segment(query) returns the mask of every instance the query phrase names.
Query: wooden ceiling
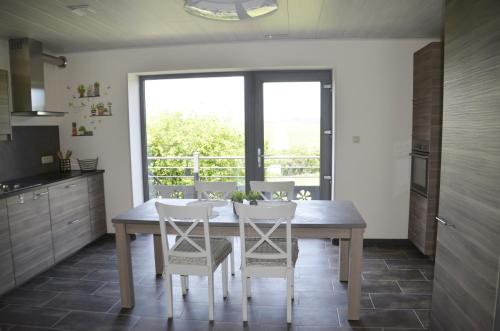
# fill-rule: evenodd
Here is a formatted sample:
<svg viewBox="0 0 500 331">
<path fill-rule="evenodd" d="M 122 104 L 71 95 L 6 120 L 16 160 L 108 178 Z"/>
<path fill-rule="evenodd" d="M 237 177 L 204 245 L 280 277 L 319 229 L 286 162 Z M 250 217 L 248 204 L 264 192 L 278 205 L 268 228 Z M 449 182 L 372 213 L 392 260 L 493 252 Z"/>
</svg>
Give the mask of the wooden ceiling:
<svg viewBox="0 0 500 331">
<path fill-rule="evenodd" d="M 264 40 L 268 34 L 277 39 L 367 38 L 440 38 L 442 31 L 443 0 L 278 0 L 279 8 L 277 12 L 268 16 L 251 20 L 236 22 L 217 22 L 193 16 L 183 10 L 183 0 L 0 0 L 0 38 L 30 37 L 42 41 L 48 50 L 66 52 L 143 46 Z M 88 4 L 93 10 L 85 16 L 77 16 L 66 6 Z"/>
</svg>

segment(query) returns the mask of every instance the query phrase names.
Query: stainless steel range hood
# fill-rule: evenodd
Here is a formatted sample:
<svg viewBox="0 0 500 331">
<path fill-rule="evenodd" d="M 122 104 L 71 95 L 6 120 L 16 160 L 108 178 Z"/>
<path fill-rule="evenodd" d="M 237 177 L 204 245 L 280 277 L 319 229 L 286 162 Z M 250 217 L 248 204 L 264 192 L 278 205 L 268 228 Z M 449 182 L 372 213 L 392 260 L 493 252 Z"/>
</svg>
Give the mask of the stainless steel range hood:
<svg viewBox="0 0 500 331">
<path fill-rule="evenodd" d="M 9 41 L 13 107 L 12 116 L 63 116 L 65 112 L 49 111 L 45 107 L 44 70 L 43 66 L 44 62 L 48 62 L 57 65 L 62 68 L 66 67 L 67 62 L 65 56 L 58 57 L 42 53 L 42 43 L 32 39 L 26 38 L 20 39 L 10 39 Z"/>
</svg>

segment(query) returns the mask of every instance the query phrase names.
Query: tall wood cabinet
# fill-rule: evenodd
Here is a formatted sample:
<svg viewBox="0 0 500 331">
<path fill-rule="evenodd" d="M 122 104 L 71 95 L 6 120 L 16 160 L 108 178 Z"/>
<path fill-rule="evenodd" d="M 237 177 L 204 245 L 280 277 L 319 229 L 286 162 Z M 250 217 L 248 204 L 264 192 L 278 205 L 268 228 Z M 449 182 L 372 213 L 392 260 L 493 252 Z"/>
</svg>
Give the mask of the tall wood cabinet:
<svg viewBox="0 0 500 331">
<path fill-rule="evenodd" d="M 15 284 L 11 245 L 10 244 L 10 234 L 8 221 L 7 214 L 7 209 L 6 200 L 0 200 L 0 294 L 14 287 Z"/>
<path fill-rule="evenodd" d="M 426 255 L 433 255 L 435 250 L 436 230 L 435 218 L 438 206 L 441 150 L 442 104 L 443 78 L 443 61 L 442 42 L 432 42 L 414 54 L 413 107 L 412 136 L 412 189 L 410 193 L 410 203 L 408 237 L 421 252 Z M 414 162 L 417 157 L 426 162 L 426 189 L 413 189 L 413 184 L 417 175 Z"/>
<path fill-rule="evenodd" d="M 431 330 L 438 331 L 500 330 L 500 320 L 497 295 L 499 282 L 500 260 L 500 1 L 447 1 L 445 21 L 443 129 L 442 142 L 442 159 L 439 210 L 440 221 L 438 228 L 431 320 Z"/>
</svg>

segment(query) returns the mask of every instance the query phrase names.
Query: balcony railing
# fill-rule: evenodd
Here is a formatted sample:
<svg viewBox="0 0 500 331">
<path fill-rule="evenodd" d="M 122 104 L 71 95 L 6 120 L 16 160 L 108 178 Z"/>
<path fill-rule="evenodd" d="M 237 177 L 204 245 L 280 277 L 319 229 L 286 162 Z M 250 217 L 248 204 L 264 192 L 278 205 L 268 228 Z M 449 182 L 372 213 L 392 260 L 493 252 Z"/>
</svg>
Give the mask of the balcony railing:
<svg viewBox="0 0 500 331">
<path fill-rule="evenodd" d="M 150 196 L 158 195 L 158 190 L 154 190 L 154 186 L 175 187 L 192 186 L 195 180 L 212 181 L 235 181 L 242 190 L 245 184 L 245 156 L 201 156 L 196 152 L 191 156 L 170 156 L 148 157 L 148 179 L 150 186 Z M 296 184 L 296 191 L 298 196 L 305 196 L 315 199 L 319 198 L 320 156 L 299 156 L 277 155 L 277 156 L 264 156 L 264 168 L 266 180 L 275 181 L 284 181 L 293 180 Z"/>
</svg>

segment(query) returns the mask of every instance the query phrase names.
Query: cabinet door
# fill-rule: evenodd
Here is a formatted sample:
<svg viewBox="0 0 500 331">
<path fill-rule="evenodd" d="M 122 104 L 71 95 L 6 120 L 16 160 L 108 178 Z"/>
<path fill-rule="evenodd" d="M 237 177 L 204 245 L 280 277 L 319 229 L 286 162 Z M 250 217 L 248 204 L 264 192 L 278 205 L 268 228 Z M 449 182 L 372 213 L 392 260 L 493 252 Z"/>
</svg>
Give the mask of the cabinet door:
<svg viewBox="0 0 500 331">
<path fill-rule="evenodd" d="M 49 187 L 50 207 L 50 211 L 52 223 L 52 232 L 54 243 L 54 253 L 56 262 L 72 254 L 90 242 L 91 238 L 90 219 L 89 211 L 87 178 L 81 178 L 57 185 Z"/>
<path fill-rule="evenodd" d="M 0 295 L 13 288 L 15 284 L 12 256 L 11 246 L 10 241 L 10 235 L 7 215 L 7 211 L 6 200 L 0 200 Z"/>
<path fill-rule="evenodd" d="M 92 231 L 92 239 L 96 239 L 106 233 L 107 229 L 106 222 L 106 215 L 105 204 L 104 191 L 103 174 L 96 174 L 98 175 L 88 177 L 89 196 L 90 212 L 91 223 Z"/>
<path fill-rule="evenodd" d="M 441 184 L 439 207 L 439 215 L 450 224 L 439 224 L 438 229 L 434 286 L 432 300 L 432 331 L 447 331 L 494 330 L 494 323 L 500 252 L 500 57 L 500 1 L 448 1 L 446 6 L 445 33 L 444 97 Z"/>
<path fill-rule="evenodd" d="M 7 199 L 8 216 L 11 238 L 14 264 L 16 284 L 22 283 L 51 266 L 54 262 L 49 209 L 48 192 L 46 189 L 42 189 L 14 196 Z"/>
</svg>

